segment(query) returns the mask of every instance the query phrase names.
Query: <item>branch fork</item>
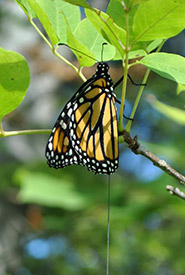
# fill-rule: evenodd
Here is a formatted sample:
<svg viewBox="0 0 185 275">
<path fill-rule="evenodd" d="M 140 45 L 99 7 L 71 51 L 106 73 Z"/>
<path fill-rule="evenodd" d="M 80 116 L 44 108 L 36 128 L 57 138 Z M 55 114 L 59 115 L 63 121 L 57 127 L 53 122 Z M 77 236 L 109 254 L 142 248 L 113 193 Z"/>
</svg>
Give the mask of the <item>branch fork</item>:
<svg viewBox="0 0 185 275">
<path fill-rule="evenodd" d="M 144 147 L 139 144 L 137 140 L 137 136 L 136 135 L 133 139 L 130 135 L 126 130 L 124 130 L 120 132 L 119 135 L 122 135 L 129 148 L 136 154 L 138 154 L 142 155 L 152 161 L 154 165 L 158 167 L 165 172 L 177 180 L 180 184 L 185 185 L 185 177 L 169 165 L 165 160 L 159 159 L 159 158 Z M 166 188 L 166 190 L 170 192 L 170 194 L 175 195 L 185 200 L 185 194 L 178 188 L 167 185 Z"/>
</svg>

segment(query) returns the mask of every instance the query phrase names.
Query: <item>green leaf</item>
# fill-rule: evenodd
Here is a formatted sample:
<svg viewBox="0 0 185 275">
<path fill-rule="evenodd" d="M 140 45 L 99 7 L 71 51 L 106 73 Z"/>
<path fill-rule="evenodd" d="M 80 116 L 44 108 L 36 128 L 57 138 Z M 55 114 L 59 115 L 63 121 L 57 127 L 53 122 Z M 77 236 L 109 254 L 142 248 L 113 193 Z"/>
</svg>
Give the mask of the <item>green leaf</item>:
<svg viewBox="0 0 185 275">
<path fill-rule="evenodd" d="M 185 92 L 185 85 L 184 85 L 180 83 L 178 83 L 177 85 L 177 89 L 176 92 L 178 96 L 181 92 Z"/>
<path fill-rule="evenodd" d="M 0 120 L 4 116 L 12 111 L 18 107 L 18 106 L 23 100 L 30 82 L 30 73 L 28 65 L 24 57 L 16 52 L 4 50 L 5 49 L 0 48 L 0 104 Z"/>
<path fill-rule="evenodd" d="M 147 55 L 146 51 L 142 49 L 137 49 L 139 50 L 134 50 L 130 51 L 128 55 L 129 59 L 139 59 L 137 58 L 145 56 Z M 114 60 L 120 60 L 122 59 L 119 52 L 117 51 L 113 59 Z"/>
<path fill-rule="evenodd" d="M 80 68 L 84 66 L 91 66 L 95 63 L 95 59 L 91 52 L 89 51 L 87 47 L 83 45 L 80 41 L 77 40 L 73 34 L 70 29 L 67 21 L 63 12 L 62 13 L 66 24 L 67 32 L 67 41 L 68 45 L 71 49 L 77 58 L 79 62 L 79 66 Z"/>
<path fill-rule="evenodd" d="M 118 26 L 124 29 L 125 29 L 125 24 L 126 20 L 125 16 L 125 12 L 122 5 L 121 0 L 110 0 L 107 10 L 107 14 L 111 17 Z M 133 58 L 141 56 L 145 56 L 147 52 L 146 48 L 148 43 L 139 41 L 133 44 L 132 47 L 133 54 L 132 52 L 129 57 L 129 59 Z M 137 9 L 137 7 L 133 5 L 134 0 L 133 2 L 129 4 L 129 3 L 126 5 L 130 7 L 128 15 L 129 17 L 129 41 L 133 41 L 135 37 L 135 35 L 132 28 L 133 23 L 133 19 Z M 136 51 L 143 51 L 141 52 L 143 53 L 140 52 L 139 56 L 135 53 L 134 53 Z M 144 50 L 145 52 L 145 53 L 143 52 Z"/>
<path fill-rule="evenodd" d="M 154 96 L 150 96 L 148 99 L 148 100 L 153 107 L 154 108 L 159 112 L 167 117 L 172 120 L 179 124 L 184 125 L 185 125 L 185 110 L 178 109 L 178 108 L 167 105 L 157 100 Z"/>
<path fill-rule="evenodd" d="M 75 188 L 75 186 L 70 179 L 57 178 L 40 173 L 32 173 L 28 171 L 20 169 L 16 172 L 15 177 L 15 181 L 22 185 L 18 195 L 18 199 L 23 203 L 34 203 L 45 206 L 52 207 L 58 207 L 63 208 L 70 211 L 75 211 L 83 209 L 88 203 L 83 194 L 79 193 Z"/>
<path fill-rule="evenodd" d="M 85 9 L 86 16 L 93 25 L 104 39 L 117 48 L 121 55 L 122 57 L 124 54 L 124 49 L 126 38 L 126 34 L 125 30 L 120 27 L 115 23 L 114 22 L 112 18 L 105 13 L 102 12 L 97 10 L 93 10 Z"/>
<path fill-rule="evenodd" d="M 125 28 L 125 13 L 123 8 L 123 4 L 122 6 L 121 1 L 117 0 L 116 1 L 114 0 L 110 0 L 107 8 L 107 11 L 106 11 L 109 16 L 113 19 L 116 24 L 122 28 L 126 29 Z M 130 19 L 129 21 L 133 19 L 130 16 L 131 10 L 129 13 L 129 19 Z"/>
<path fill-rule="evenodd" d="M 35 18 L 36 16 L 35 12 L 33 10 L 27 2 L 26 0 L 15 0 L 17 3 L 23 10 L 27 16 L 31 18 Z"/>
<path fill-rule="evenodd" d="M 142 49 L 140 50 L 130 51 L 128 57 L 129 55 L 129 59 L 133 59 L 141 57 L 146 56 L 146 52 Z"/>
<path fill-rule="evenodd" d="M 71 49 L 77 58 L 79 62 L 79 66 L 80 68 L 86 66 L 91 66 L 95 63 L 95 59 L 91 52 L 89 51 L 87 47 L 86 47 L 81 43 L 77 40 L 68 27 L 67 28 L 67 40 L 68 44 L 71 48 Z"/>
<path fill-rule="evenodd" d="M 92 9 L 92 7 L 84 0 L 63 0 L 61 1 L 67 2 L 74 5 L 80 6 L 84 8 L 87 8 Z"/>
<path fill-rule="evenodd" d="M 107 13 L 114 21 L 117 25 L 124 29 L 125 29 L 125 24 L 126 20 L 125 17 L 126 13 L 125 12 L 122 4 L 121 1 L 117 0 L 110 0 L 110 1 L 107 8 Z M 129 16 L 129 38 L 133 37 L 133 32 L 132 27 L 134 15 L 136 11 L 136 7 L 133 7 L 133 5 L 130 5 L 131 8 L 130 8 L 128 16 Z"/>
<path fill-rule="evenodd" d="M 185 0 L 150 0 L 144 2 L 140 4 L 135 14 L 133 25 L 133 29 L 136 37 L 135 40 L 144 41 L 150 41 L 156 39 L 166 39 L 176 35 L 184 29 L 185 25 Z"/>
<path fill-rule="evenodd" d="M 101 61 L 102 61 L 101 53 L 102 51 L 102 45 L 105 41 L 105 40 L 98 32 L 89 21 L 86 17 L 85 19 L 80 22 L 75 30 L 74 34 L 77 39 L 88 48 L 95 57 L 96 60 Z M 104 47 L 103 52 L 103 61 L 110 60 L 115 56 L 115 47 L 109 44 L 108 44 Z M 92 42 L 93 40 L 93 44 Z"/>
<path fill-rule="evenodd" d="M 161 76 L 179 83 L 185 84 L 185 58 L 181 56 L 173 54 L 163 53 L 152 53 L 145 57 L 140 61 L 138 63 L 142 64 L 149 68 Z"/>
<path fill-rule="evenodd" d="M 45 12 L 40 6 L 38 3 L 39 1 L 36 2 L 36 0 L 27 0 L 27 1 L 31 7 L 34 11 L 37 17 L 42 25 L 48 36 L 53 46 L 59 41 L 59 40 L 50 21 L 48 16 Z"/>
<path fill-rule="evenodd" d="M 111 60 L 122 60 L 122 57 L 119 51 L 116 49 L 115 55 L 113 59 Z"/>
<path fill-rule="evenodd" d="M 157 39 L 153 41 L 147 46 L 147 52 L 149 53 L 154 50 L 160 45 L 162 45 L 160 44 L 164 41 L 161 39 Z"/>
<path fill-rule="evenodd" d="M 47 15 L 57 36 L 59 37 L 60 41 L 60 43 L 67 43 L 66 24 L 63 15 L 64 14 L 69 26 L 71 31 L 73 32 L 81 20 L 81 16 L 79 7 L 70 4 L 62 1 L 60 0 L 52 0 L 52 2 L 49 0 L 37 0 L 39 4 L 44 11 Z"/>
</svg>

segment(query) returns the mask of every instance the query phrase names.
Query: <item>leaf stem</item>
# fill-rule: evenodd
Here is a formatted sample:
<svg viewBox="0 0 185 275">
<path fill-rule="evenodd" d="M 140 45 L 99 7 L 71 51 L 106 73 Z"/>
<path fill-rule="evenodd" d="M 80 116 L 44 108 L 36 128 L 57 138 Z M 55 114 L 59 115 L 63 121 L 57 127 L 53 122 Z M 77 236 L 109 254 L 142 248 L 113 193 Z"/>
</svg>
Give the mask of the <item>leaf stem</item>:
<svg viewBox="0 0 185 275">
<path fill-rule="evenodd" d="M 28 15 L 28 19 L 31 24 L 39 34 L 49 47 L 51 49 L 53 49 L 53 47 L 49 41 L 40 30 L 30 17 Z"/>
<path fill-rule="evenodd" d="M 86 81 L 86 79 L 82 73 L 80 69 L 80 72 L 79 69 L 75 66 L 68 60 L 61 55 L 56 51 L 58 50 L 54 48 L 56 47 L 53 47 L 49 41 L 40 30 L 30 17 L 28 17 L 28 19 L 31 24 L 39 34 L 49 47 L 52 50 L 53 54 L 69 66 L 75 71 L 84 82 Z"/>
<path fill-rule="evenodd" d="M 61 55 L 58 53 L 56 49 L 54 49 L 53 52 L 53 54 L 63 61 L 65 63 L 75 71 L 84 82 L 86 81 L 86 79 L 81 70 L 80 70 L 69 61 Z"/>
<path fill-rule="evenodd" d="M 3 127 L 2 126 L 2 122 L 0 120 L 0 137 L 4 135 Z"/>
<path fill-rule="evenodd" d="M 19 135 L 26 135 L 41 134 L 49 134 L 51 133 L 51 129 L 43 129 L 27 130 L 11 131 L 4 131 L 1 126 L 0 131 L 0 137 L 18 136 Z"/>
<path fill-rule="evenodd" d="M 137 108 L 143 92 L 145 86 L 142 85 L 140 88 L 135 101 L 134 104 L 130 117 L 132 119 L 133 119 Z M 147 81 L 150 71 L 150 69 L 147 69 L 145 75 L 143 79 L 142 84 L 145 84 Z M 133 120 L 129 120 L 125 128 L 125 129 L 129 134 Z M 163 40 L 157 49 L 156 52 L 159 52 L 164 44 L 166 40 Z M 133 65 L 132 63 L 129 67 L 133 66 Z M 137 63 L 138 62 L 134 63 L 136 65 Z"/>
<path fill-rule="evenodd" d="M 123 118 L 124 108 L 126 93 L 127 82 L 128 66 L 128 62 L 129 44 L 129 9 L 128 11 L 125 7 L 124 9 L 126 14 L 125 18 L 126 28 L 126 37 L 125 54 L 125 61 L 123 65 L 124 69 L 124 74 L 122 90 L 121 102 L 120 109 L 119 117 L 118 128 L 118 129 L 120 133 L 123 129 Z"/>
</svg>

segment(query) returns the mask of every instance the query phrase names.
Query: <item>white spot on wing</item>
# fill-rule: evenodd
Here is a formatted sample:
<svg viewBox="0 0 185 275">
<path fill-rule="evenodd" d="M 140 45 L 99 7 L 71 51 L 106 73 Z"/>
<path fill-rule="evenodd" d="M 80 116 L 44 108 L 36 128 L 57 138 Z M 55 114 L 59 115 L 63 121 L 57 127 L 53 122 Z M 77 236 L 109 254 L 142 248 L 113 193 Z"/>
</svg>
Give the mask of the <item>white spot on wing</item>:
<svg viewBox="0 0 185 275">
<path fill-rule="evenodd" d="M 78 107 L 78 104 L 76 102 L 73 108 L 74 112 Z"/>
<path fill-rule="evenodd" d="M 48 148 L 51 152 L 53 148 L 53 147 L 52 143 L 51 142 L 48 144 Z"/>
<path fill-rule="evenodd" d="M 72 113 L 72 109 L 71 107 L 68 111 L 68 113 L 67 113 L 69 117 L 70 117 Z"/>
<path fill-rule="evenodd" d="M 71 104 L 71 103 L 70 101 L 67 105 L 67 108 L 70 108 Z"/>
<path fill-rule="evenodd" d="M 62 125 L 61 125 L 64 130 L 68 127 L 67 126 L 65 122 L 63 122 Z"/>
<path fill-rule="evenodd" d="M 84 102 L 84 98 L 82 96 L 79 100 L 80 103 L 83 103 Z"/>
</svg>

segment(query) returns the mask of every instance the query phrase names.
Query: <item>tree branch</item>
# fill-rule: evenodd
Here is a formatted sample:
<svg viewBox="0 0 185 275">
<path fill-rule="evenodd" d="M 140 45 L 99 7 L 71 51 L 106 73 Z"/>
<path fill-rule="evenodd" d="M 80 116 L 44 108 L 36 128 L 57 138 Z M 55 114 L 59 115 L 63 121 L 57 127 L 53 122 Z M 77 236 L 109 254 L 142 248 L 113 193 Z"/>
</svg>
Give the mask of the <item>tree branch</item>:
<svg viewBox="0 0 185 275">
<path fill-rule="evenodd" d="M 180 190 L 179 188 L 171 186 L 172 185 L 167 185 L 166 188 L 166 190 L 170 192 L 171 195 L 174 195 L 179 197 L 184 200 L 185 200 L 185 193 Z"/>
<path fill-rule="evenodd" d="M 164 160 L 159 159 L 156 155 L 152 154 L 152 153 L 142 146 L 137 142 L 137 136 L 136 136 L 133 138 L 131 137 L 129 133 L 124 130 L 118 134 L 123 136 L 124 140 L 128 145 L 128 146 L 135 154 L 139 154 L 144 156 L 153 162 L 153 164 L 161 169 L 168 174 L 173 177 L 177 180 L 182 184 L 185 185 L 185 177 L 174 169 Z"/>
</svg>

